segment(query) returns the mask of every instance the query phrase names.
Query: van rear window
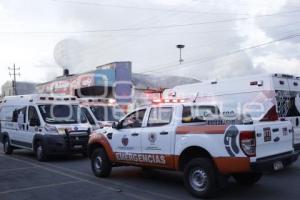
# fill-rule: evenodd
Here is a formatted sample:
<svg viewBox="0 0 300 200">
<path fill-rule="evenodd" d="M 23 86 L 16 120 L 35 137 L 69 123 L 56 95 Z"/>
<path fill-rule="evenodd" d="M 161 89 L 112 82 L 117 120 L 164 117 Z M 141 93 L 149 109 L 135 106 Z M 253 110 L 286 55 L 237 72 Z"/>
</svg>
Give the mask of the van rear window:
<svg viewBox="0 0 300 200">
<path fill-rule="evenodd" d="M 277 90 L 276 92 L 277 110 L 279 117 L 296 117 L 300 116 L 300 92 L 294 91 L 287 91 Z"/>
</svg>

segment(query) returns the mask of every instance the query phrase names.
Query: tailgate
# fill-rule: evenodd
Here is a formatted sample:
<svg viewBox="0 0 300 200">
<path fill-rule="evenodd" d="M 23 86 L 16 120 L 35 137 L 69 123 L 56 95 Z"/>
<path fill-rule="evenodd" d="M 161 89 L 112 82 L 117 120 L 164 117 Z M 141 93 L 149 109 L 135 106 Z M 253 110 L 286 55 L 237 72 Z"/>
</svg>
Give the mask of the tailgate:
<svg viewBox="0 0 300 200">
<path fill-rule="evenodd" d="M 256 124 L 255 123 L 256 141 L 256 157 L 258 158 L 262 158 L 291 151 L 293 151 L 293 135 L 292 126 L 290 122 L 284 121 L 280 121 L 276 122 L 260 122 Z"/>
</svg>

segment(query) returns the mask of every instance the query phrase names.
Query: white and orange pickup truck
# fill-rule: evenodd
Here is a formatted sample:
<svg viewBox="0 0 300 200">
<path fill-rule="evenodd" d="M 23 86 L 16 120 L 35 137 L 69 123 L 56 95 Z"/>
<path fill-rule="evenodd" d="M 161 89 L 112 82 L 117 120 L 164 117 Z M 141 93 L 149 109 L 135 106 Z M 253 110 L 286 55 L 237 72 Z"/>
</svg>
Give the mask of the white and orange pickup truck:
<svg viewBox="0 0 300 200">
<path fill-rule="evenodd" d="M 251 185 L 257 182 L 265 171 L 280 170 L 296 161 L 298 156 L 293 147 L 293 129 L 291 123 L 287 121 L 260 122 L 254 123 L 249 119 L 227 120 L 222 119 L 218 107 L 211 105 L 203 105 L 173 100 L 169 103 L 159 103 L 138 109 L 128 114 L 112 127 L 96 130 L 89 138 L 88 153 L 91 160 L 92 172 L 98 177 L 107 177 L 111 172 L 112 167 L 121 166 L 139 166 L 146 169 L 152 168 L 182 171 L 186 188 L 193 195 L 197 197 L 211 197 L 219 187 L 220 177 L 233 177 L 240 184 Z"/>
</svg>

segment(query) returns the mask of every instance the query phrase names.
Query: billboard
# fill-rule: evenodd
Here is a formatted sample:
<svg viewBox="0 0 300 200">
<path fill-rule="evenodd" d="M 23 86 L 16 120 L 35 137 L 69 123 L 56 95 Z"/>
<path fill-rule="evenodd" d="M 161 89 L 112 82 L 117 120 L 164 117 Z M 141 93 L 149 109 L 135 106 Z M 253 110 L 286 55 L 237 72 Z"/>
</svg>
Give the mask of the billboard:
<svg viewBox="0 0 300 200">
<path fill-rule="evenodd" d="M 50 93 L 68 95 L 73 95 L 82 96 L 81 91 L 85 91 L 83 96 L 97 96 L 100 98 L 115 98 L 118 103 L 125 103 L 123 104 L 131 103 L 132 99 L 132 87 L 131 62 L 116 62 L 104 65 L 103 65 L 96 68 L 96 70 L 89 72 L 70 76 L 60 77 L 55 80 L 45 83 L 39 84 L 37 87 L 37 91 L 40 93 Z"/>
</svg>

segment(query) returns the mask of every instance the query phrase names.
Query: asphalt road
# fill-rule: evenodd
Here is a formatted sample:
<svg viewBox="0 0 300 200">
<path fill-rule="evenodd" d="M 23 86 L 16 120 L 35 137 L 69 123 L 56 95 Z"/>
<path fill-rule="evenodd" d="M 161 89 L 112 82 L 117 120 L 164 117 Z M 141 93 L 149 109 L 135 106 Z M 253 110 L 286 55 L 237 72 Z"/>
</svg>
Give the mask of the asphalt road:
<svg viewBox="0 0 300 200">
<path fill-rule="evenodd" d="M 148 172 L 143 171 L 139 168 L 133 167 L 122 167 L 114 168 L 110 177 L 106 179 L 101 179 L 94 177 L 90 169 L 90 164 L 88 159 L 80 156 L 62 157 L 53 157 L 48 162 L 42 163 L 37 161 L 32 153 L 22 150 L 15 151 L 13 155 L 7 156 L 2 153 L 2 145 L 0 145 L 0 200 L 67 200 L 115 200 L 147 200 L 151 199 L 182 200 L 195 199 L 188 194 L 183 185 L 181 173 L 156 170 Z M 243 187 L 238 185 L 231 179 L 228 185 L 217 194 L 216 199 L 251 199 L 255 198 L 262 199 L 300 199 L 300 161 L 297 161 L 294 165 L 289 168 L 282 171 L 264 176 L 260 182 L 252 187 Z"/>
</svg>

